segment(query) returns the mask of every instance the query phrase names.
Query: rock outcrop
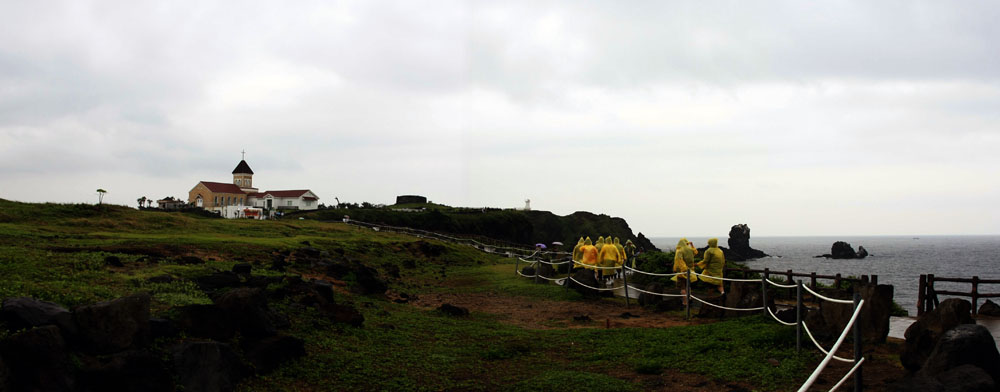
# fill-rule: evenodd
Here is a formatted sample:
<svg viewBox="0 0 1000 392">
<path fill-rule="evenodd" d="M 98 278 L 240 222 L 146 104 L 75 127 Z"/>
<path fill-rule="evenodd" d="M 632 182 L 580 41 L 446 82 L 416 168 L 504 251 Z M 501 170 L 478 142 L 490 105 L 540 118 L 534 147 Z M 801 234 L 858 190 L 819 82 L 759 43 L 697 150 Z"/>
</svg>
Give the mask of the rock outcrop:
<svg viewBox="0 0 1000 392">
<path fill-rule="evenodd" d="M 974 324 L 971 314 L 971 302 L 962 299 L 952 298 L 941 302 L 937 308 L 920 316 L 904 333 L 905 343 L 900 359 L 903 366 L 910 371 L 916 371 L 922 368 L 933 350 L 944 333 L 960 325 L 967 324 Z"/>
<path fill-rule="evenodd" d="M 911 375 L 896 385 L 896 391 L 995 391 L 997 383 L 1000 378 L 1000 354 L 989 330 L 983 326 L 972 324 L 962 324 L 944 332 L 918 372 Z"/>
<path fill-rule="evenodd" d="M 849 243 L 842 241 L 836 241 L 831 248 L 831 253 L 821 255 L 815 257 L 822 257 L 836 259 L 861 259 L 866 257 L 870 254 L 863 246 L 859 246 L 858 251 L 855 251 L 853 247 Z"/>
<path fill-rule="evenodd" d="M 891 308 L 894 292 L 894 287 L 890 285 L 855 285 L 865 303 L 862 308 L 859 319 L 863 340 L 866 344 L 885 342 L 889 331 L 889 323 Z M 853 304 L 844 304 L 822 301 L 818 309 L 811 310 L 804 316 L 812 333 L 819 339 L 826 340 L 836 339 L 842 332 L 853 314 Z"/>
<path fill-rule="evenodd" d="M 745 224 L 738 224 L 731 227 L 728 239 L 728 248 L 723 249 L 726 259 L 730 261 L 744 261 L 768 256 L 764 252 L 752 248 L 749 243 L 750 235 L 750 228 Z"/>
<path fill-rule="evenodd" d="M 991 300 L 987 300 L 983 305 L 981 305 L 977 313 L 979 315 L 983 316 L 1000 317 L 1000 306 Z"/>
</svg>

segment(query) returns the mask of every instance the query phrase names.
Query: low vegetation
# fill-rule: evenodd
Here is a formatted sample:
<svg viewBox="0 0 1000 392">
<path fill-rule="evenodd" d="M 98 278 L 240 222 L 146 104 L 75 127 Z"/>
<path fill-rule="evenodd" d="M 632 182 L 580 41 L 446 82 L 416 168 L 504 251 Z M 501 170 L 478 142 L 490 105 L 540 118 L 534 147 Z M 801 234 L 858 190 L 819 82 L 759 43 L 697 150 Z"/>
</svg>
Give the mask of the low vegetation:
<svg viewBox="0 0 1000 392">
<path fill-rule="evenodd" d="M 660 328 L 605 328 L 602 322 L 587 327 L 534 329 L 510 323 L 503 314 L 473 312 L 467 317 L 453 317 L 432 308 L 391 300 L 404 292 L 410 297 L 440 293 L 483 293 L 532 301 L 621 301 L 617 299 L 588 299 L 554 285 L 539 285 L 515 276 L 513 260 L 477 252 L 472 248 L 308 219 L 268 221 L 221 220 L 186 214 L 136 210 L 108 205 L 23 204 L 0 199 L 0 298 L 29 296 L 73 307 L 146 291 L 152 295 L 154 315 L 170 315 L 172 307 L 211 303 L 211 298 L 194 283 L 197 278 L 220 271 L 229 271 L 236 263 L 251 263 L 254 276 L 296 276 L 326 278 L 321 267 L 294 263 L 284 272 L 268 270 L 274 256 L 310 247 L 324 251 L 332 259 L 350 260 L 373 268 L 388 282 L 390 295 L 362 295 L 353 293 L 351 276 L 335 282 L 335 302 L 359 309 L 365 320 L 360 328 L 332 321 L 291 298 L 270 306 L 288 315 L 291 322 L 286 334 L 304 339 L 307 357 L 285 364 L 270 374 L 253 376 L 241 382 L 240 391 L 303 390 L 413 390 L 620 391 L 656 389 L 668 382 L 667 373 L 760 390 L 784 390 L 799 385 L 819 359 L 815 351 L 796 352 L 794 330 L 758 317 Z M 150 278 L 167 275 L 173 279 L 157 283 Z M 109 260 L 117 260 L 121 266 L 109 265 Z M 204 263 L 189 263 L 193 256 Z M 267 289 L 280 290 L 281 283 Z"/>
</svg>

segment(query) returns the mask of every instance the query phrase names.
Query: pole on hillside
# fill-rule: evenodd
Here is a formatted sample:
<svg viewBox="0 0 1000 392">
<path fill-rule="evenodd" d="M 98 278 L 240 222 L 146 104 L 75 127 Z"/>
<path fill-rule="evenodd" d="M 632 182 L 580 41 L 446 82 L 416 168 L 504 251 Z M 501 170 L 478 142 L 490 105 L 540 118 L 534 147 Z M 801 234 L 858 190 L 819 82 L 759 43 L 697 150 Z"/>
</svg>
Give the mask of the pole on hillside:
<svg viewBox="0 0 1000 392">
<path fill-rule="evenodd" d="M 802 332 L 803 321 L 802 318 L 802 287 L 803 285 L 801 280 L 798 280 L 796 286 L 796 344 L 797 352 L 801 352 Z"/>
<path fill-rule="evenodd" d="M 686 280 L 686 310 L 687 320 L 690 320 L 691 316 L 691 310 L 690 312 L 691 302 L 691 271 L 689 267 L 686 272 L 687 279 Z"/>
<path fill-rule="evenodd" d="M 575 267 L 575 260 L 570 259 L 572 260 L 569 264 L 568 269 L 567 276 L 564 282 L 564 290 L 568 291 L 570 284 L 570 279 L 572 275 L 573 271 Z"/>
<path fill-rule="evenodd" d="M 856 364 L 862 357 L 862 349 L 861 318 L 860 311 L 854 322 L 853 328 L 854 342 L 854 360 Z M 856 370 L 854 377 L 854 392 L 861 392 L 863 388 L 862 377 L 863 365 Z M 856 312 L 860 304 L 861 296 L 859 292 L 855 290 L 854 295 L 854 308 Z"/>
<path fill-rule="evenodd" d="M 518 273 L 520 271 L 519 268 L 519 258 L 516 258 L 515 263 L 515 273 Z"/>
</svg>

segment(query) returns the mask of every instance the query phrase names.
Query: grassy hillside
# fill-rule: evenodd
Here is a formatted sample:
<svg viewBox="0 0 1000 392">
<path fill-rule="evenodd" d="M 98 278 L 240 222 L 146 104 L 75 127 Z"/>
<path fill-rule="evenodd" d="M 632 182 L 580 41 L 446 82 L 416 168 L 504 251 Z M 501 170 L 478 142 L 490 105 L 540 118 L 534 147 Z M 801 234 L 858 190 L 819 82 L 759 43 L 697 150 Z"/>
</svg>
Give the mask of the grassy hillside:
<svg viewBox="0 0 1000 392">
<path fill-rule="evenodd" d="M 154 316 L 168 317 L 177 306 L 211 303 L 212 298 L 197 286 L 195 280 L 242 262 L 254 264 L 253 276 L 323 278 L 334 282 L 336 302 L 356 308 L 365 318 L 360 328 L 331 321 L 293 297 L 270 303 L 289 317 L 290 327 L 283 333 L 304 339 L 307 357 L 285 364 L 273 373 L 249 377 L 240 384 L 239 390 L 256 391 L 291 390 L 574 390 L 667 390 L 682 377 L 693 390 L 787 390 L 799 384 L 819 359 L 813 350 L 795 354 L 793 329 L 759 318 L 714 322 L 685 322 L 679 314 L 657 316 L 672 319 L 672 327 L 607 328 L 613 320 L 578 323 L 570 319 L 539 320 L 544 327 L 526 326 L 509 313 L 474 310 L 468 317 L 452 317 L 414 299 L 475 297 L 479 301 L 503 300 L 518 304 L 516 311 L 529 314 L 535 309 L 575 306 L 626 310 L 620 299 L 588 299 L 557 286 L 535 284 L 514 274 L 513 260 L 484 254 L 470 248 L 309 219 L 268 221 L 225 220 L 112 206 L 33 204 L 0 201 L 0 297 L 30 296 L 72 307 L 141 292 L 152 293 Z M 267 269 L 276 255 L 294 253 L 309 246 L 323 251 L 333 260 L 349 260 L 374 268 L 389 285 L 388 293 L 368 296 L 352 293 L 352 278 L 337 280 L 325 275 L 323 267 L 294 261 L 284 273 Z M 502 214 L 495 219 L 526 220 L 529 214 Z M 151 283 L 149 278 L 167 274 L 175 279 L 167 283 Z M 106 266 L 108 256 L 118 257 L 124 267 Z M 199 257 L 204 264 L 185 264 L 184 257 Z M 267 291 L 282 291 L 283 283 L 268 286 Z M 0 328 L 0 339 L 17 332 Z M 630 312 L 654 317 L 633 307 Z"/>
</svg>

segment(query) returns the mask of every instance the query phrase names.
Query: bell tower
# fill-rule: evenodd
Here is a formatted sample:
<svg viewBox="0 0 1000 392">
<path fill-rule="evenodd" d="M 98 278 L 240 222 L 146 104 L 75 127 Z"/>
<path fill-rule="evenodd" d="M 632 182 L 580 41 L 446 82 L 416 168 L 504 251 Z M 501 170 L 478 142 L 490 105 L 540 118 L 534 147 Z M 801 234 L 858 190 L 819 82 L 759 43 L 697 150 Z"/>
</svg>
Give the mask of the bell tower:
<svg viewBox="0 0 1000 392">
<path fill-rule="evenodd" d="M 243 157 L 232 173 L 233 175 L 233 183 L 241 188 L 244 192 L 255 192 L 258 190 L 252 186 L 252 182 L 253 172 L 245 160 L 245 151 L 242 151 Z"/>
</svg>

